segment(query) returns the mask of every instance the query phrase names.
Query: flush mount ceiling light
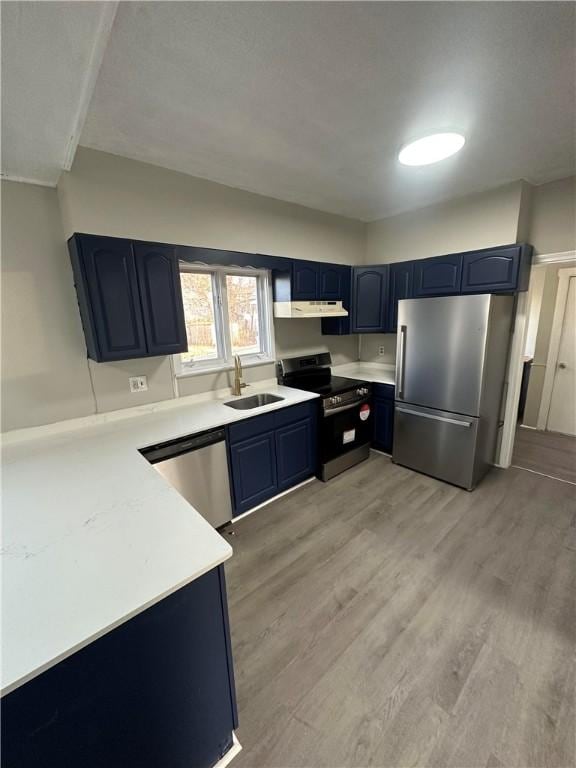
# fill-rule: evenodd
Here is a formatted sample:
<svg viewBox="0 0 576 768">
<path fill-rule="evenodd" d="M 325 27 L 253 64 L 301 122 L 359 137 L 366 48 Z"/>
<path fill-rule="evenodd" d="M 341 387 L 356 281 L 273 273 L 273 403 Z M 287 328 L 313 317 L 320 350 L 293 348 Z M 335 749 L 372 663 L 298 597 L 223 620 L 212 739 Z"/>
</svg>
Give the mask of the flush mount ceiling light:
<svg viewBox="0 0 576 768">
<path fill-rule="evenodd" d="M 398 158 L 403 165 L 412 166 L 419 166 L 431 164 L 444 159 L 458 152 L 464 145 L 465 141 L 465 137 L 458 133 L 451 132 L 449 133 L 439 133 L 430 135 L 410 143 L 401 149 Z"/>
</svg>

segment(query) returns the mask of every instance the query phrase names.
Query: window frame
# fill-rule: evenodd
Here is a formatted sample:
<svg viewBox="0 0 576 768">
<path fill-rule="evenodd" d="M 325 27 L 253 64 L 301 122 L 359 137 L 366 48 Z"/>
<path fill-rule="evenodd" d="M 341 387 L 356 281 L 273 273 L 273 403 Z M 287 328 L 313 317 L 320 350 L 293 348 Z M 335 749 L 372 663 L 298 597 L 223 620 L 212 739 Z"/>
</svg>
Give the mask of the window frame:
<svg viewBox="0 0 576 768">
<path fill-rule="evenodd" d="M 257 291 L 259 335 L 261 343 L 261 352 L 239 356 L 244 367 L 275 363 L 275 346 L 271 279 L 269 270 L 252 268 L 215 266 L 180 261 L 179 272 L 206 273 L 212 275 L 212 284 L 215 330 L 218 357 L 190 363 L 183 362 L 180 354 L 173 355 L 174 370 L 176 377 L 181 378 L 234 369 L 234 356 L 232 352 L 228 306 L 226 276 L 248 276 L 257 278 Z"/>
</svg>

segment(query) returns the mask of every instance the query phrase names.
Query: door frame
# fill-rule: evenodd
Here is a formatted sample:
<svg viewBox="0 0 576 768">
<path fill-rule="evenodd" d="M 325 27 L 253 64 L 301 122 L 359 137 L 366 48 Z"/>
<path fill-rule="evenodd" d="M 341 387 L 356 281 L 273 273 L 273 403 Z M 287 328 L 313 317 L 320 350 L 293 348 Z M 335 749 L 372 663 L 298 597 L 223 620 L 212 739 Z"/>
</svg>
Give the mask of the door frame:
<svg viewBox="0 0 576 768">
<path fill-rule="evenodd" d="M 546 430 L 552 399 L 553 389 L 559 353 L 569 288 L 569 282 L 572 277 L 576 277 L 576 267 L 558 270 L 558 286 L 547 360 L 540 406 L 537 421 L 537 429 Z"/>
<path fill-rule="evenodd" d="M 528 320 L 530 291 L 517 294 L 517 302 L 507 375 L 508 383 L 502 436 L 496 466 L 503 468 L 507 468 L 511 465 L 517 424 L 517 417 L 521 386 L 524 352 L 528 327 Z M 538 255 L 533 258 L 532 267 L 554 263 L 570 262 L 576 260 L 576 250 L 563 252 Z"/>
</svg>

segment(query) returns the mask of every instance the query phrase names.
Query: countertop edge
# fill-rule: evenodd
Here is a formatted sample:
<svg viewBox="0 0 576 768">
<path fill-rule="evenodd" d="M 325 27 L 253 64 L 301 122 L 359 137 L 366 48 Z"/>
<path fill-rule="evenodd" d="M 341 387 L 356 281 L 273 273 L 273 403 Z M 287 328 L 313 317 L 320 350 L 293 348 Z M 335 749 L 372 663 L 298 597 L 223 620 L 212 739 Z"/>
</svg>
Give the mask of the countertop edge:
<svg viewBox="0 0 576 768">
<path fill-rule="evenodd" d="M 194 581 L 225 562 L 231 558 L 233 554 L 232 548 L 226 541 L 229 551 L 223 558 L 219 558 L 209 565 L 200 569 L 189 577 L 176 584 L 127 614 L 116 621 L 92 634 L 31 672 L 4 685 L 0 690 L 0 698 L 4 697 L 37 677 L 99 639 L 160 602 L 167 597 L 190 584 Z"/>
</svg>

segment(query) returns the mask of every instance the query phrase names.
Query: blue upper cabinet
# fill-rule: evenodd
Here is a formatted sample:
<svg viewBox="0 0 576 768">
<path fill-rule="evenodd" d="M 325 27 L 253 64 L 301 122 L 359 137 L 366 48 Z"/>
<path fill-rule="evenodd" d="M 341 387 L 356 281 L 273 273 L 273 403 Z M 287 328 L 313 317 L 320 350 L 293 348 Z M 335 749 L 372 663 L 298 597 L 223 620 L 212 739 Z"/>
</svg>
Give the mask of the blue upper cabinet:
<svg viewBox="0 0 576 768">
<path fill-rule="evenodd" d="M 348 311 L 349 315 L 344 317 L 321 318 L 322 335 L 345 335 L 351 333 L 351 288 L 352 268 L 344 265 L 325 264 L 320 266 L 319 275 L 319 298 L 323 300 L 342 300 L 344 308 Z"/>
<path fill-rule="evenodd" d="M 300 301 L 315 300 L 319 298 L 319 266 L 316 262 L 302 261 L 293 261 L 292 268 L 292 283 L 291 288 L 293 301 Z"/>
<path fill-rule="evenodd" d="M 88 356 L 97 361 L 111 361 L 142 357 L 148 354 L 134 255 L 131 241 L 107 237 L 83 236 L 73 238 L 69 241 L 71 258 L 80 311 L 87 344 Z"/>
<path fill-rule="evenodd" d="M 384 265 L 353 268 L 352 287 L 352 332 L 357 333 L 385 332 L 387 323 L 388 292 L 389 280 L 389 265 Z"/>
<path fill-rule="evenodd" d="M 230 425 L 227 430 L 229 454 L 235 517 L 315 474 L 316 468 L 317 445 L 316 440 L 317 405 L 315 401 L 308 401 L 269 413 L 245 419 Z"/>
<path fill-rule="evenodd" d="M 176 247 L 129 241 L 124 239 L 83 235 L 76 235 L 69 240 L 69 248 L 88 354 L 91 359 L 98 361 L 112 361 L 182 352 L 187 349 L 187 343 Z"/>
<path fill-rule="evenodd" d="M 459 294 L 461 285 L 463 254 L 453 254 L 449 255 L 414 261 L 414 289 L 413 294 L 414 298 Z"/>
<path fill-rule="evenodd" d="M 514 245 L 501 248 L 463 254 L 463 262 L 462 293 L 480 293 L 525 291 L 528 287 L 529 275 L 532 253 L 532 246 L 522 245 Z"/>
<path fill-rule="evenodd" d="M 329 264 L 320 264 L 318 267 L 318 298 L 322 300 L 341 300 L 345 302 L 348 297 L 350 288 L 350 276 L 351 268 L 343 265 Z"/>
<path fill-rule="evenodd" d="M 178 261 L 175 247 L 170 246 L 142 243 L 134 243 L 134 250 L 148 351 L 149 355 L 175 354 L 187 351 L 187 340 Z"/>
<path fill-rule="evenodd" d="M 397 329 L 398 300 L 413 298 L 414 262 L 400 262 L 394 263 L 390 266 L 387 331 L 394 334 Z"/>
</svg>

